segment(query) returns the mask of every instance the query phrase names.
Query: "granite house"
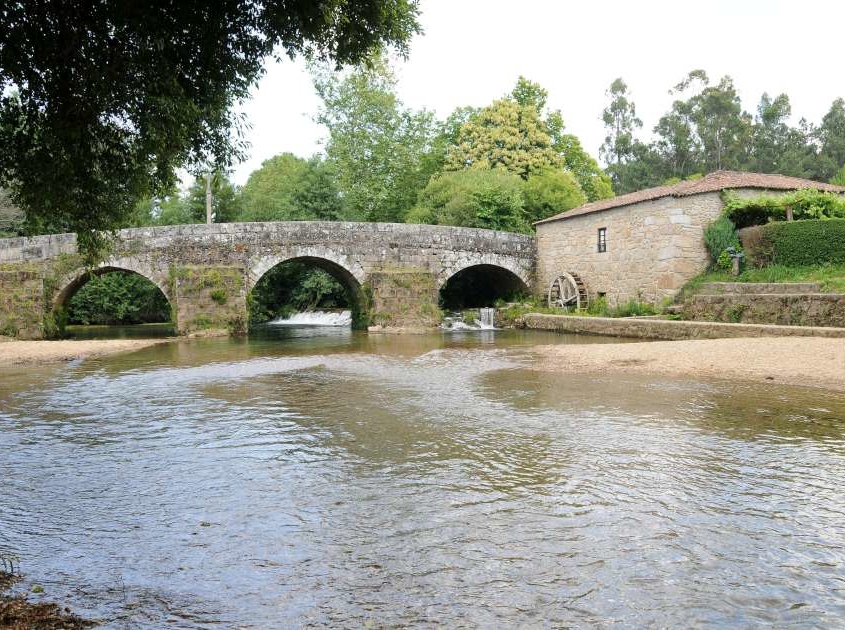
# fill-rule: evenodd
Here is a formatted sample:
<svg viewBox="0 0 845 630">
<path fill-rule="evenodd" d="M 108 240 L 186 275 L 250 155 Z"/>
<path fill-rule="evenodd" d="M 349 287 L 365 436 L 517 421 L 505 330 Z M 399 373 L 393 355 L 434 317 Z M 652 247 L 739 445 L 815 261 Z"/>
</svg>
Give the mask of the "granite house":
<svg viewBox="0 0 845 630">
<path fill-rule="evenodd" d="M 728 190 L 743 196 L 755 196 L 768 193 L 777 194 L 808 188 L 845 194 L 845 187 L 780 175 L 726 171 L 716 171 L 696 180 L 685 181 L 672 185 L 660 186 L 590 203 L 537 222 L 537 290 L 542 293 L 560 274 L 576 274 L 584 284 L 590 299 L 605 295 L 609 304 L 613 305 L 633 299 L 655 303 L 674 294 L 690 279 L 705 270 L 710 259 L 702 237 L 705 227 L 718 217 L 723 207 L 722 192 Z"/>
</svg>

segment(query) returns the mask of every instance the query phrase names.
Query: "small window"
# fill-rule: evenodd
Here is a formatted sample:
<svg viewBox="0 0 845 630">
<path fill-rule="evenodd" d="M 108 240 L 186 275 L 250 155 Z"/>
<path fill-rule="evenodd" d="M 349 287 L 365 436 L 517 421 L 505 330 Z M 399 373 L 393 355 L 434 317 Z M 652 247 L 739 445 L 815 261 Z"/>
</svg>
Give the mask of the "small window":
<svg viewBox="0 0 845 630">
<path fill-rule="evenodd" d="M 598 228 L 598 252 L 602 253 L 607 251 L 607 242 L 606 238 L 607 234 L 607 228 Z"/>
</svg>

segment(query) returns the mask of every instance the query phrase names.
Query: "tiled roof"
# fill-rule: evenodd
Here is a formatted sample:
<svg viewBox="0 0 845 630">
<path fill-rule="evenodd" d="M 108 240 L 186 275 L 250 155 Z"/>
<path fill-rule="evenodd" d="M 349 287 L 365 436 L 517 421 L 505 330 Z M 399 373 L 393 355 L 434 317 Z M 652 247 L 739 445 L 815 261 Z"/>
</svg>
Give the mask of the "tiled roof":
<svg viewBox="0 0 845 630">
<path fill-rule="evenodd" d="M 560 220 L 665 197 L 682 197 L 728 189 L 747 188 L 782 190 L 811 189 L 841 193 L 845 193 L 845 187 L 804 179 L 781 175 L 720 170 L 713 172 L 699 179 L 683 181 L 672 185 L 655 187 L 589 203 L 537 222 L 536 224 Z"/>
</svg>

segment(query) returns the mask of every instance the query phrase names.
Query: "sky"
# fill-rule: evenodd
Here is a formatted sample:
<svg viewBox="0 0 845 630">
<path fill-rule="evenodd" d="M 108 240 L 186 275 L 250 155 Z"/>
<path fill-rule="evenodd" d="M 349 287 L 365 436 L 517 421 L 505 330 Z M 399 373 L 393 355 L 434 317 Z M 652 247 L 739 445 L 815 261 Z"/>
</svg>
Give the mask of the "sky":
<svg viewBox="0 0 845 630">
<path fill-rule="evenodd" d="M 845 18 L 845 2 L 830 0 L 718 0 L 690 3 L 679 0 L 558 0 L 420 0 L 422 33 L 412 39 L 408 61 L 396 64 L 399 97 L 407 107 L 432 110 L 442 119 L 458 106 L 483 106 L 509 92 L 521 74 L 549 91 L 548 107 L 562 111 L 568 132 L 576 134 L 595 158 L 606 133 L 600 115 L 607 102 L 606 89 L 615 78 L 622 77 L 629 87 L 643 125 L 642 137 L 647 139 L 658 119 L 673 102 L 668 90 L 693 69 L 704 68 L 713 83 L 727 73 L 734 79 L 746 110 L 753 114 L 762 92 L 789 94 L 796 123 L 801 116 L 818 123 L 834 99 L 845 94 L 845 80 L 841 80 L 841 26 Z M 312 120 L 320 104 L 302 60 L 268 64 L 266 73 L 242 108 L 251 126 L 247 136 L 252 146 L 249 159 L 234 169 L 233 180 L 240 185 L 266 159 L 286 151 L 305 157 L 321 151 L 326 130 Z"/>
</svg>

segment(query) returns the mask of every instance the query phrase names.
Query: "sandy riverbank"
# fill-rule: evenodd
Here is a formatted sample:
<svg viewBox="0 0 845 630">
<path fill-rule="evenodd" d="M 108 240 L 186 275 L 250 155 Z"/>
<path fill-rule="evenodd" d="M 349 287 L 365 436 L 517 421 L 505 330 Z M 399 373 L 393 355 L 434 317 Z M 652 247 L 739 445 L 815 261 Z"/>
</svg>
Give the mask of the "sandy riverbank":
<svg viewBox="0 0 845 630">
<path fill-rule="evenodd" d="M 81 358 L 89 358 L 98 357 L 136 350 L 170 341 L 166 339 L 106 339 L 104 340 L 67 340 L 45 341 L 11 341 L 0 343 L 0 366 L 25 365 L 37 365 L 69 361 Z"/>
<path fill-rule="evenodd" d="M 543 346 L 537 350 L 541 357 L 539 368 L 556 372 L 631 373 L 689 377 L 731 379 L 824 388 L 845 391 L 845 339 L 835 339 L 804 337 L 780 337 L 776 338 L 745 338 L 647 342 L 639 343 Z"/>
</svg>

